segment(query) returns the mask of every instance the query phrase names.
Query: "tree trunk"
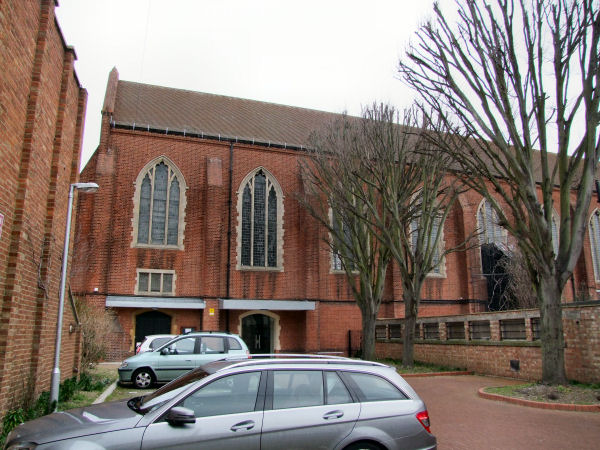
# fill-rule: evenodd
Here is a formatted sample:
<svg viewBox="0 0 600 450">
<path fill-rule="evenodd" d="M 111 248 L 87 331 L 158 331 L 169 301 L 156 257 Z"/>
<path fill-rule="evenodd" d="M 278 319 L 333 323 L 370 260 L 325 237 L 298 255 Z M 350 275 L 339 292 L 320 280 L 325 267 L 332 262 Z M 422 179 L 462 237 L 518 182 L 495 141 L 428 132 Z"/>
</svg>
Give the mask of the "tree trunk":
<svg viewBox="0 0 600 450">
<path fill-rule="evenodd" d="M 420 298 L 419 293 L 423 284 L 416 282 L 416 285 L 408 283 L 403 285 L 403 299 L 405 303 L 405 328 L 403 336 L 403 351 L 402 364 L 411 368 L 414 364 L 414 345 L 416 322 L 418 315 L 418 307 Z"/>
<path fill-rule="evenodd" d="M 362 344 L 361 348 L 362 352 L 362 359 L 367 360 L 375 360 L 375 332 L 376 314 L 366 311 L 362 311 Z"/>
<path fill-rule="evenodd" d="M 538 298 L 540 306 L 541 324 L 542 377 L 543 383 L 556 385 L 557 384 L 567 384 L 564 360 L 564 338 L 562 320 L 561 293 L 554 277 L 549 274 L 540 275 L 540 284 L 538 294 Z"/>
<path fill-rule="evenodd" d="M 416 315 L 407 315 L 404 322 L 405 326 L 403 337 L 403 349 L 402 362 L 403 366 L 412 367 L 414 364 L 414 343 L 415 335 Z"/>
</svg>

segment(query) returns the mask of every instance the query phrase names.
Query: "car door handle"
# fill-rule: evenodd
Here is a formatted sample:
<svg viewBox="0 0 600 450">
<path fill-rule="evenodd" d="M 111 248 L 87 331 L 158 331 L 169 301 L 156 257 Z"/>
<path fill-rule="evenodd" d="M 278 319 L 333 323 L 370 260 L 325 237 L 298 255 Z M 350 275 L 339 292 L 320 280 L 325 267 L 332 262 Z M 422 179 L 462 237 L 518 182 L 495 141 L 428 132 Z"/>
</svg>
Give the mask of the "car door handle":
<svg viewBox="0 0 600 450">
<path fill-rule="evenodd" d="M 326 420 L 335 419 L 341 418 L 344 414 L 343 411 L 339 410 L 334 410 L 336 411 L 331 411 L 325 414 L 324 414 L 323 418 Z"/>
<path fill-rule="evenodd" d="M 251 420 L 246 420 L 248 421 L 241 422 L 232 426 L 230 429 L 232 431 L 245 430 L 249 430 L 255 427 L 255 422 Z"/>
</svg>

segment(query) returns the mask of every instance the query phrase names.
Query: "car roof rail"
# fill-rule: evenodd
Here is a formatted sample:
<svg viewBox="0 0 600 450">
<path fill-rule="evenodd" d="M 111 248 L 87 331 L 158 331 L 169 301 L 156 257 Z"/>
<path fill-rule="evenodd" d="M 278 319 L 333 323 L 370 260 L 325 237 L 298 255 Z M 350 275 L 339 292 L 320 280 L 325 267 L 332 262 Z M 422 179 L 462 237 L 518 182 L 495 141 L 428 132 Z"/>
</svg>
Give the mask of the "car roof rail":
<svg viewBox="0 0 600 450">
<path fill-rule="evenodd" d="M 224 358 L 207 364 L 207 365 L 222 366 L 214 369 L 216 372 L 227 369 L 238 367 L 286 363 L 309 364 L 333 364 L 390 367 L 382 363 L 338 356 L 319 355 L 311 354 L 252 354 L 247 358 L 241 355 L 237 357 L 235 356 Z"/>
<path fill-rule="evenodd" d="M 250 359 L 279 359 L 284 358 L 307 359 L 331 359 L 350 360 L 350 358 L 342 356 L 336 355 L 331 355 L 323 353 L 311 354 L 285 353 L 267 353 L 265 354 L 250 354 Z"/>
<path fill-rule="evenodd" d="M 191 331 L 186 333 L 182 333 L 182 335 L 193 334 L 223 334 L 230 335 L 234 334 L 228 331 L 210 330 L 197 330 L 195 331 Z"/>
</svg>

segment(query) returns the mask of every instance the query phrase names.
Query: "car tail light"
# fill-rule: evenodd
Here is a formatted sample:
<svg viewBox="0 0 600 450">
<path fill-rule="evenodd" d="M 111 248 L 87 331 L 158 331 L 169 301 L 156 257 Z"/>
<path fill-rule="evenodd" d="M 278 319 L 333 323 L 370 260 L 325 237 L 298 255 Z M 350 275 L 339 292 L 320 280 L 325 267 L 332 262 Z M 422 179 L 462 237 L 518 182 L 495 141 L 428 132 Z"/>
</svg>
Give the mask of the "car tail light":
<svg viewBox="0 0 600 450">
<path fill-rule="evenodd" d="M 416 414 L 416 417 L 421 424 L 426 430 L 429 433 L 431 433 L 430 428 L 430 421 L 427 409 Z"/>
</svg>

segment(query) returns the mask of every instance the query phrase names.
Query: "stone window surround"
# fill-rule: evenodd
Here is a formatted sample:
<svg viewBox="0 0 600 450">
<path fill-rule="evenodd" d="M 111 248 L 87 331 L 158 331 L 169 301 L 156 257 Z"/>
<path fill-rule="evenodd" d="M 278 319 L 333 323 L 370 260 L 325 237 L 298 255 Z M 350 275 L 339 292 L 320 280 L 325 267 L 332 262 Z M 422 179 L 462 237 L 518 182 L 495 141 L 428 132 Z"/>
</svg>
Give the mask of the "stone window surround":
<svg viewBox="0 0 600 450">
<path fill-rule="evenodd" d="M 485 224 L 482 225 L 480 222 L 480 214 L 485 205 L 489 205 L 489 201 L 484 197 L 479 204 L 477 209 L 476 216 L 477 230 L 480 230 L 482 232 L 479 236 L 480 245 L 487 243 L 494 243 L 501 246 L 501 249 L 506 249 L 508 244 L 508 233 L 506 230 L 496 223 L 496 226 L 500 227 L 501 231 L 501 242 L 486 242 L 487 237 L 485 235 Z M 495 210 L 491 209 L 494 218 L 497 222 L 498 217 Z M 491 204 L 489 207 L 491 208 Z"/>
<path fill-rule="evenodd" d="M 139 173 L 135 183 L 133 202 L 134 206 L 132 221 L 132 237 L 131 248 L 150 248 L 169 249 L 184 250 L 184 247 L 185 215 L 187 200 L 186 194 L 188 187 L 182 174 L 178 167 L 164 154 L 148 162 Z M 137 242 L 138 236 L 138 226 L 140 205 L 141 185 L 148 171 L 162 162 L 174 172 L 179 182 L 180 186 L 179 216 L 178 231 L 178 245 L 156 244 L 146 244 Z"/>
<path fill-rule="evenodd" d="M 437 267 L 440 272 L 428 272 L 427 278 L 447 278 L 446 263 L 446 256 L 442 254 L 445 247 L 445 237 L 444 230 L 445 222 L 443 226 L 439 227 L 440 237 L 438 243 L 438 250 L 441 255 L 440 258 L 441 260 Z M 414 221 L 411 221 L 410 227 L 414 226 L 413 225 Z M 414 199 L 417 194 L 412 197 L 414 201 Z M 411 248 L 412 246 L 412 237 L 411 239 Z"/>
<path fill-rule="evenodd" d="M 339 253 L 333 249 L 333 237 L 330 231 L 329 234 L 329 242 L 331 243 L 329 255 L 330 255 L 330 273 L 336 275 L 343 274 L 345 275 L 346 273 L 342 266 L 341 270 L 335 267 L 336 259 L 336 255 L 339 255 Z M 333 224 L 333 211 L 331 206 L 328 211 L 329 219 L 330 224 Z M 358 270 L 354 269 L 356 270 L 352 270 L 352 274 L 359 274 Z M 337 256 L 339 259 L 341 265 L 341 256 Z"/>
<path fill-rule="evenodd" d="M 588 222 L 589 226 L 589 230 L 590 248 L 592 263 L 594 274 L 594 278 L 596 282 L 600 282 L 600 239 L 597 238 L 600 236 L 600 209 L 595 208 L 591 215 Z"/>
<path fill-rule="evenodd" d="M 146 296 L 173 296 L 176 291 L 176 282 L 177 276 L 175 270 L 163 269 L 158 269 L 136 268 L 136 279 L 134 293 L 135 295 Z M 162 287 L 163 283 L 163 278 L 161 275 L 161 287 L 160 291 L 150 291 L 151 287 L 150 275 L 148 280 L 149 290 L 147 291 L 140 291 L 139 289 L 140 273 L 145 273 L 150 274 L 154 273 L 167 274 L 172 274 L 172 284 L 170 292 L 164 292 Z"/>
<path fill-rule="evenodd" d="M 283 245 L 284 227 L 283 229 L 284 203 L 284 196 L 280 185 L 272 173 L 263 166 L 259 166 L 248 173 L 241 182 L 237 191 L 237 199 L 236 210 L 237 214 L 236 237 L 236 269 L 243 271 L 283 272 L 283 255 L 284 257 Z M 275 267 L 251 266 L 245 266 L 241 264 L 242 226 L 242 214 L 243 192 L 246 185 L 260 170 L 273 185 L 277 198 L 277 264 Z"/>
<path fill-rule="evenodd" d="M 477 251 L 480 267 L 481 272 L 483 273 L 483 262 L 481 252 L 481 246 L 486 243 L 493 243 L 499 246 L 500 249 L 505 253 L 508 249 L 508 231 L 501 227 L 501 238 L 502 238 L 500 242 L 486 242 L 486 239 L 483 233 L 479 235 L 479 241 L 480 247 L 478 247 L 479 251 Z M 476 214 L 476 231 L 484 231 L 484 228 L 481 227 L 479 218 L 482 208 L 490 202 L 484 197 L 479 204 Z M 492 208 L 492 213 L 495 219 L 498 219 L 497 215 Z"/>
</svg>

